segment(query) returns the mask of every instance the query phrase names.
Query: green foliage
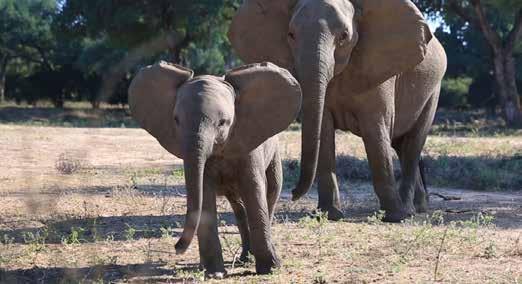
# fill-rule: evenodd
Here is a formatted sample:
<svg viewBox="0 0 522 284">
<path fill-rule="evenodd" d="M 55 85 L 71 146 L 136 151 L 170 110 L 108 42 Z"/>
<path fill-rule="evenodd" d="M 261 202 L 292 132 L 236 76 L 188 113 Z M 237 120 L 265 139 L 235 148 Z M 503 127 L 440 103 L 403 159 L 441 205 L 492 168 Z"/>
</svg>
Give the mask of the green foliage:
<svg viewBox="0 0 522 284">
<path fill-rule="evenodd" d="M 112 104 L 125 104 L 129 82 L 133 72 L 140 67 L 162 59 L 184 64 L 194 69 L 198 73 L 220 74 L 237 62 L 232 53 L 226 34 L 231 19 L 240 0 L 166 0 L 150 1 L 146 0 L 128 1 L 38 0 L 1 0 L 0 5 L 0 63 L 7 62 L 8 67 L 6 88 L 7 97 L 19 103 L 26 101 L 30 104 L 42 99 L 49 99 L 60 108 L 65 100 L 88 100 L 95 108 L 100 102 L 99 94 L 107 79 L 114 83 L 114 87 L 104 100 Z"/>
<path fill-rule="evenodd" d="M 4 56 L 15 57 L 21 57 L 29 61 L 33 61 L 39 63 L 45 59 L 44 57 L 49 47 L 53 45 L 54 36 L 52 32 L 52 20 L 57 10 L 56 2 L 52 0 L 41 0 L 37 1 L 29 0 L 2 0 L 0 3 L 0 26 L 2 31 L 0 34 L 0 54 Z"/>
<path fill-rule="evenodd" d="M 470 0 L 457 1 L 435 0 L 414 0 L 420 9 L 431 19 L 441 23 L 435 34 L 445 48 L 448 58 L 448 69 L 446 77 L 456 81 L 460 78 L 469 77 L 474 80 L 466 100 L 473 107 L 489 107 L 492 113 L 499 102 L 495 97 L 495 86 L 493 76 L 494 72 L 493 68 L 492 51 L 480 29 L 475 25 L 469 23 L 467 18 L 477 19 L 476 15 Z M 516 0 L 483 0 L 482 2 L 486 17 L 491 26 L 501 39 L 505 41 L 514 26 L 516 12 L 522 9 L 522 1 Z M 447 107 L 455 106 L 462 107 L 465 100 L 465 96 L 456 97 L 443 91 L 441 103 Z M 514 55 L 516 60 L 519 90 L 522 90 L 522 41 L 516 45 Z M 456 3 L 460 8 L 459 13 L 451 3 Z M 462 14 L 467 15 L 466 19 L 462 19 Z"/>
<path fill-rule="evenodd" d="M 112 104 L 125 104 L 130 80 L 137 69 L 161 59 L 183 64 L 193 69 L 196 74 L 220 74 L 241 63 L 234 55 L 226 34 L 231 20 L 241 0 L 138 0 L 134 1 L 78 0 L 0 0 L 0 63 L 7 62 L 6 75 L 6 93 L 8 98 L 20 103 L 24 101 L 33 104 L 40 99 L 49 100 L 59 107 L 67 100 L 78 101 L 89 101 L 94 108 L 100 104 L 100 92 L 107 80 L 114 82 L 114 88 L 103 99 Z M 445 47 L 448 55 L 448 70 L 441 97 L 441 105 L 447 107 L 476 107 L 493 106 L 499 102 L 491 99 L 494 87 L 493 81 L 485 79 L 492 74 L 490 51 L 480 31 L 472 26 L 446 7 L 447 1 L 414 0 L 430 19 L 437 19 L 442 25 L 435 33 Z M 513 28 L 515 11 L 522 8 L 522 2 L 515 0 L 483 0 L 487 16 L 495 30 L 503 37 Z M 518 57 L 517 73 L 522 90 L 522 43 L 519 43 L 515 53 Z M 472 12 L 469 0 L 458 2 L 465 11 Z M 160 38 L 159 44 L 152 44 Z"/>
<path fill-rule="evenodd" d="M 378 210 L 380 211 L 374 212 L 372 216 L 367 217 L 367 222 L 371 224 L 379 224 L 383 223 L 383 220 L 385 216 L 385 211 L 382 210 Z"/>
<path fill-rule="evenodd" d="M 488 8 L 493 8 L 497 10 L 499 12 L 503 14 L 501 15 L 507 17 L 511 17 L 513 16 L 513 12 L 522 9 L 522 2 L 518 0 L 485 0 L 486 6 Z"/>
<path fill-rule="evenodd" d="M 470 86 L 472 82 L 472 78 L 466 77 L 461 78 L 447 78 L 443 80 L 441 94 L 439 102 L 439 106 L 444 107 L 464 107 L 468 105 L 467 97 Z"/>
</svg>

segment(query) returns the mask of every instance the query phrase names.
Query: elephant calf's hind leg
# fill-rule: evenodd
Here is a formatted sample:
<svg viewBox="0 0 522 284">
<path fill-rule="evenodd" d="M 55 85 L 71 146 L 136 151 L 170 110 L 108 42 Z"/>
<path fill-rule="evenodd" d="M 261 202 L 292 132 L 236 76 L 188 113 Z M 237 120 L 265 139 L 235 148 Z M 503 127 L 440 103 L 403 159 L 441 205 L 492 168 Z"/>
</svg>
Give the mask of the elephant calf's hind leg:
<svg viewBox="0 0 522 284">
<path fill-rule="evenodd" d="M 241 177 L 240 187 L 241 197 L 245 203 L 247 213 L 250 236 L 250 245 L 255 258 L 256 266 L 256 272 L 260 274 L 267 274 L 272 272 L 272 269 L 280 266 L 280 261 L 275 252 L 275 248 L 271 239 L 271 223 L 267 200 L 266 189 L 266 179 L 265 172 L 253 168 L 253 176 L 245 175 Z"/>
<path fill-rule="evenodd" d="M 275 207 L 280 195 L 282 189 L 283 183 L 283 171 L 282 167 L 280 154 L 277 149 L 273 158 L 266 171 L 267 189 L 267 200 L 270 219 L 272 223 L 274 216 Z"/>
<path fill-rule="evenodd" d="M 226 196 L 230 203 L 235 215 L 242 243 L 242 251 L 239 260 L 242 262 L 249 262 L 250 244 L 250 236 L 247 217 L 246 210 L 242 201 L 238 197 Z"/>
</svg>

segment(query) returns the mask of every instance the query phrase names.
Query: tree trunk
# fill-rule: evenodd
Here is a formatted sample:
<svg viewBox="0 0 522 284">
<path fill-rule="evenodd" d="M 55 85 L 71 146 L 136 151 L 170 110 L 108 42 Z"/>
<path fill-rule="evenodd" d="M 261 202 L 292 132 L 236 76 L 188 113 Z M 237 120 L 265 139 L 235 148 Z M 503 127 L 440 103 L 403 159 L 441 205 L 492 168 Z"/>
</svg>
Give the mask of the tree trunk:
<svg viewBox="0 0 522 284">
<path fill-rule="evenodd" d="M 469 16 L 456 0 L 450 0 L 450 7 L 461 17 L 480 29 L 485 39 L 492 51 L 495 77 L 497 88 L 497 94 L 502 110 L 503 115 L 507 125 L 511 127 L 522 128 L 522 113 L 519 96 L 516 84 L 516 70 L 513 52 L 517 43 L 522 36 L 522 9 L 516 11 L 514 24 L 512 29 L 505 38 L 495 31 L 488 21 L 481 0 L 472 0 L 470 1 L 476 16 L 475 18 Z"/>
<path fill-rule="evenodd" d="M 63 94 L 60 94 L 52 99 L 52 102 L 55 108 L 58 108 L 63 109 L 64 105 L 64 98 Z"/>
<path fill-rule="evenodd" d="M 3 57 L 0 61 L 0 104 L 4 103 L 5 101 L 5 92 L 6 76 L 7 70 L 8 58 L 7 57 Z"/>
<path fill-rule="evenodd" d="M 103 75 L 101 88 L 96 99 L 99 102 L 107 101 L 114 93 L 118 84 L 131 69 L 133 67 L 139 62 L 144 59 L 160 52 L 168 50 L 175 50 L 180 48 L 180 43 L 176 34 L 161 34 L 155 38 L 140 45 L 129 52 L 125 57 L 125 58 L 111 68 Z M 184 43 L 188 45 L 188 42 Z"/>
<path fill-rule="evenodd" d="M 100 108 L 100 101 L 99 101 L 95 98 L 90 101 L 92 109 L 96 109 L 95 110 Z"/>
<path fill-rule="evenodd" d="M 515 60 L 511 53 L 503 51 L 494 52 L 494 60 L 495 78 L 497 86 L 497 92 L 502 109 L 502 113 L 507 125 L 511 127 L 522 128 L 522 113 L 520 99 L 516 82 L 516 73 Z"/>
</svg>

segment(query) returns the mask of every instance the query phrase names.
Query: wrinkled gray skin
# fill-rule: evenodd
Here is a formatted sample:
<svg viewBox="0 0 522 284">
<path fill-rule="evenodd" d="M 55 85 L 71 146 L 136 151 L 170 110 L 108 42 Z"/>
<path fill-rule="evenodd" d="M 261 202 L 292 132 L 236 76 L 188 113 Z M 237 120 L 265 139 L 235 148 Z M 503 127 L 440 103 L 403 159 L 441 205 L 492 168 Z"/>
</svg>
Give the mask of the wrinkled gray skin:
<svg viewBox="0 0 522 284">
<path fill-rule="evenodd" d="M 381 209 L 386 210 L 385 221 L 397 222 L 417 212 L 427 211 L 428 197 L 419 164 L 421 153 L 437 107 L 441 81 L 446 69 L 446 56 L 443 48 L 432 34 L 418 9 L 408 0 L 246 0 L 234 18 L 229 34 L 233 46 L 244 61 L 269 60 L 292 71 L 300 81 L 303 92 L 303 102 L 301 170 L 299 182 L 292 195 L 296 201 L 310 189 L 317 171 L 319 190 L 319 209 L 328 212 L 328 217 L 333 220 L 342 219 L 335 165 L 335 129 L 350 131 L 363 138 L 372 174 L 374 188 L 380 202 Z M 402 179 L 397 191 L 393 171 L 392 157 L 395 150 L 401 161 Z"/>
<path fill-rule="evenodd" d="M 155 136 L 163 147 L 184 161 L 185 178 L 187 190 L 187 212 L 183 234 L 176 245 L 176 253 L 184 253 L 197 231 L 201 263 L 208 276 L 220 278 L 226 274 L 219 240 L 216 207 L 216 195 L 224 196 L 229 200 L 237 220 L 243 247 L 241 259 L 246 261 L 249 251 L 255 256 L 257 273 L 266 274 L 280 265 L 271 238 L 271 222 L 282 185 L 282 174 L 281 159 L 277 145 L 277 133 L 287 128 L 295 117 L 300 107 L 301 93 L 297 82 L 288 71 L 268 63 L 251 65 L 233 70 L 224 77 L 204 76 L 193 78 L 191 70 L 162 62 L 156 65 L 142 69 L 134 79 L 129 90 L 129 102 L 133 117 L 150 133 Z"/>
</svg>

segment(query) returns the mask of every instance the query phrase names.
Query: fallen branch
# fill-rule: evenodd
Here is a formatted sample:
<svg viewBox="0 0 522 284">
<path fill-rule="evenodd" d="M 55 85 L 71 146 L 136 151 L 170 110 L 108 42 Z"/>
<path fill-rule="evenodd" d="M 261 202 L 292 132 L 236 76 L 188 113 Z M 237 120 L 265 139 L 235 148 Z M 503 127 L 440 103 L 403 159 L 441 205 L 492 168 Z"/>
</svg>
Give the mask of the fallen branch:
<svg viewBox="0 0 522 284">
<path fill-rule="evenodd" d="M 471 212 L 474 210 L 470 209 L 446 209 L 445 212 L 448 213 L 453 213 L 457 214 Z"/>
<path fill-rule="evenodd" d="M 445 195 L 438 193 L 432 193 L 434 192 L 430 193 L 430 195 L 431 195 L 441 198 L 445 201 L 460 200 L 463 198 L 456 196 L 451 196 Z"/>
</svg>

